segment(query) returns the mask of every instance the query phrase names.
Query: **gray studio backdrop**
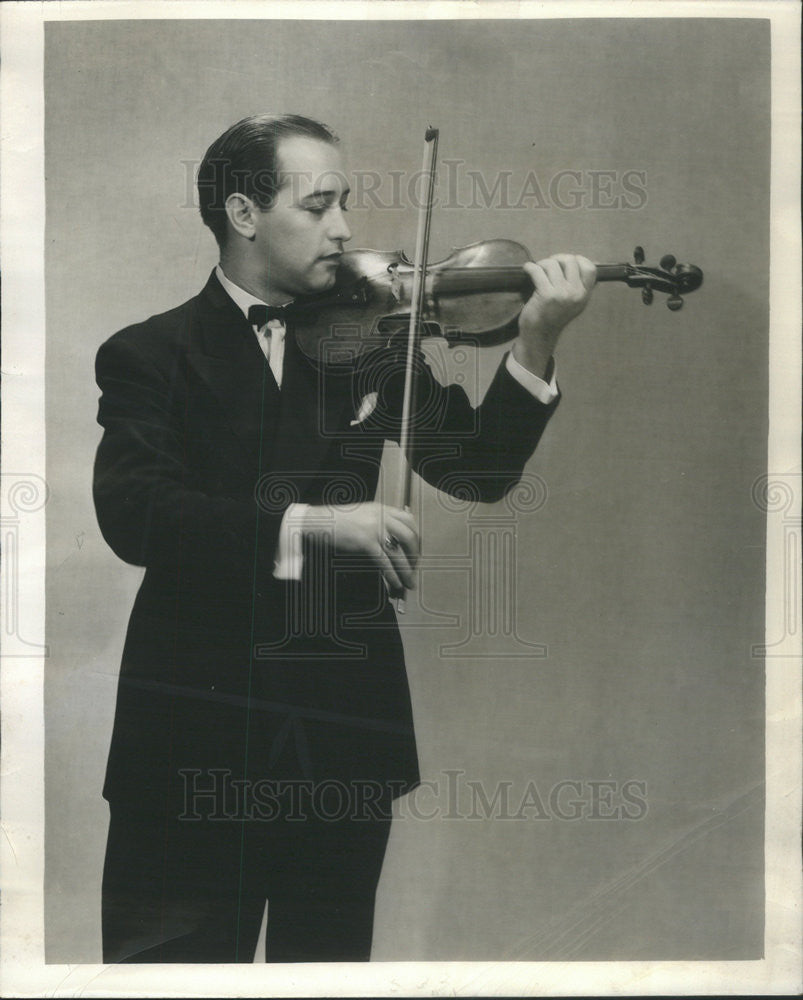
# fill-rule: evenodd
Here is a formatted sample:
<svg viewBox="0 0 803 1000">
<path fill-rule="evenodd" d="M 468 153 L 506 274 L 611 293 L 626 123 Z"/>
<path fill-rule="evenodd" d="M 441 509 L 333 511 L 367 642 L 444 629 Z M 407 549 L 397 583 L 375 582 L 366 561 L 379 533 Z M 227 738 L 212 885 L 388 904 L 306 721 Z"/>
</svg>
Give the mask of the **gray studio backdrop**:
<svg viewBox="0 0 803 1000">
<path fill-rule="evenodd" d="M 142 572 L 119 561 L 99 537 L 90 497 L 91 467 L 98 439 L 93 354 L 111 332 L 195 295 L 216 261 L 215 246 L 193 207 L 192 173 L 210 140 L 249 112 L 290 109 L 319 118 L 337 129 L 353 176 L 352 245 L 413 250 L 416 219 L 410 176 L 420 167 L 426 125 L 441 128 L 439 204 L 434 216 L 431 260 L 476 240 L 500 235 L 523 242 L 536 257 L 571 249 L 601 261 L 627 260 L 638 243 L 653 262 L 667 250 L 705 270 L 705 285 L 675 314 L 620 285 L 603 286 L 560 344 L 557 369 L 564 398 L 513 502 L 470 510 L 422 487 L 417 500 L 428 564 L 404 628 L 424 785 L 394 828 L 379 890 L 374 955 L 379 960 L 742 959 L 761 956 L 763 928 L 763 663 L 752 648 L 764 639 L 764 514 L 753 498 L 753 483 L 766 471 L 768 316 L 769 27 L 759 20 L 595 20 L 515 22 L 137 21 L 53 23 L 46 28 L 48 551 L 46 710 L 46 938 L 49 963 L 100 960 L 99 892 L 108 811 L 100 795 L 125 624 Z M 480 396 L 505 349 L 447 351 L 431 345 L 433 364 Z"/>
</svg>

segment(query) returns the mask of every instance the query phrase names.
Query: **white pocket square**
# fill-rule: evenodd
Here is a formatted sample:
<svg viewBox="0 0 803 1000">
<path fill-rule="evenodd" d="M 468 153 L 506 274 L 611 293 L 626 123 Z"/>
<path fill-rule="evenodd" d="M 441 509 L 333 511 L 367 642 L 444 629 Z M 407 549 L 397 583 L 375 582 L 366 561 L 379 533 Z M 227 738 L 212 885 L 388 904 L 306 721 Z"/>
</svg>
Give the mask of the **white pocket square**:
<svg viewBox="0 0 803 1000">
<path fill-rule="evenodd" d="M 373 392 L 366 395 L 362 400 L 355 419 L 350 421 L 350 426 L 355 426 L 365 421 L 375 409 L 378 401 L 378 392 Z"/>
</svg>

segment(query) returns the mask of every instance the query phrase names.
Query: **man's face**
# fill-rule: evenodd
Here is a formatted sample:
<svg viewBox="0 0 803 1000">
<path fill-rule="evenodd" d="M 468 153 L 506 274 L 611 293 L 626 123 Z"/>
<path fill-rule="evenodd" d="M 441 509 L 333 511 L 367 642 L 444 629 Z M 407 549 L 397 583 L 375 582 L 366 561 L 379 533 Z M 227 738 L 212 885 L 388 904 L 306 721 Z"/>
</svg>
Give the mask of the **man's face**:
<svg viewBox="0 0 803 1000">
<path fill-rule="evenodd" d="M 291 136 L 279 141 L 277 155 L 282 183 L 271 208 L 258 213 L 255 247 L 265 265 L 271 301 L 275 304 L 300 295 L 325 291 L 333 285 L 344 242 L 352 237 L 344 216 L 348 189 L 341 157 L 337 147 L 325 142 L 301 136 Z"/>
</svg>

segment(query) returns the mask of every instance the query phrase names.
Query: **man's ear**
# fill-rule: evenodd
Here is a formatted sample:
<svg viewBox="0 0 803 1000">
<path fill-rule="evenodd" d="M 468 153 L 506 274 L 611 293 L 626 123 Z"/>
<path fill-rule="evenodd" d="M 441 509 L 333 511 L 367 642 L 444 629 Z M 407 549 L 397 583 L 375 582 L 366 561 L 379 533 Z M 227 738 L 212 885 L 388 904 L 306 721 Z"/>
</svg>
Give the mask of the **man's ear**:
<svg viewBox="0 0 803 1000">
<path fill-rule="evenodd" d="M 251 241 L 255 240 L 256 231 L 255 222 L 255 216 L 258 210 L 251 199 L 244 195 L 237 193 L 233 193 L 226 199 L 225 208 L 230 225 L 237 234 Z"/>
</svg>

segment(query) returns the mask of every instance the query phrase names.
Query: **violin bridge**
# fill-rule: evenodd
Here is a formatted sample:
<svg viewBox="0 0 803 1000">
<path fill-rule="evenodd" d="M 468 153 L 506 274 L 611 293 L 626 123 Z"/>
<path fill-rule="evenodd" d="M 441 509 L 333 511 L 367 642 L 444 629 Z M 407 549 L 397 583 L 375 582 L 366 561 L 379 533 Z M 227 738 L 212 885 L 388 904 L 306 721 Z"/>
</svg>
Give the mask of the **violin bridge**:
<svg viewBox="0 0 803 1000">
<path fill-rule="evenodd" d="M 388 267 L 388 271 L 391 277 L 390 290 L 393 297 L 397 303 L 401 303 L 403 299 L 404 288 L 398 273 L 398 267 L 395 263 Z"/>
</svg>

